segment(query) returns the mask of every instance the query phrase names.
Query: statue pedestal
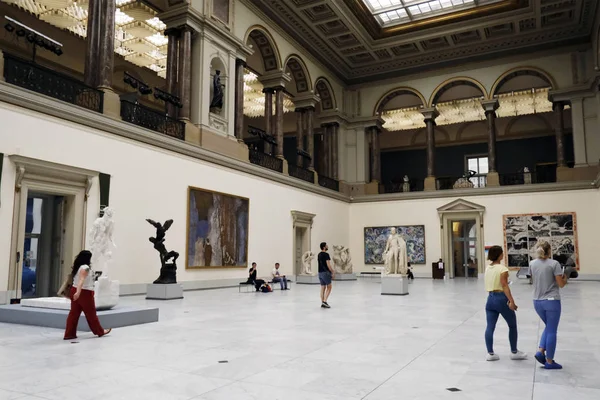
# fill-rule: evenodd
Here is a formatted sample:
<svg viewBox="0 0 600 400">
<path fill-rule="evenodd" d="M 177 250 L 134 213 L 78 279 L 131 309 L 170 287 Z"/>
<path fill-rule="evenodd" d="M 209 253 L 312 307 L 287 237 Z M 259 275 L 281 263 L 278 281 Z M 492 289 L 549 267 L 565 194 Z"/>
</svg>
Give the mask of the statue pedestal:
<svg viewBox="0 0 600 400">
<path fill-rule="evenodd" d="M 296 283 L 299 284 L 320 285 L 320 283 L 319 279 L 317 275 L 297 275 L 296 278 Z"/>
<path fill-rule="evenodd" d="M 118 302 L 120 290 L 120 286 L 119 281 L 108 280 L 110 279 L 102 276 L 95 282 L 94 298 L 97 311 L 104 310 L 109 310 L 116 306 Z"/>
<path fill-rule="evenodd" d="M 397 274 L 392 275 L 382 275 L 381 280 L 381 295 L 409 295 L 408 286 L 408 280 L 407 276 Z"/>
<path fill-rule="evenodd" d="M 336 273 L 334 278 L 333 279 L 333 280 L 338 281 L 352 281 L 357 280 L 357 278 L 356 274 L 352 273 L 341 274 L 337 273 Z"/>
<path fill-rule="evenodd" d="M 153 284 L 147 284 L 147 294 L 146 299 L 157 300 L 162 300 L 183 299 L 183 286 L 180 284 Z"/>
</svg>

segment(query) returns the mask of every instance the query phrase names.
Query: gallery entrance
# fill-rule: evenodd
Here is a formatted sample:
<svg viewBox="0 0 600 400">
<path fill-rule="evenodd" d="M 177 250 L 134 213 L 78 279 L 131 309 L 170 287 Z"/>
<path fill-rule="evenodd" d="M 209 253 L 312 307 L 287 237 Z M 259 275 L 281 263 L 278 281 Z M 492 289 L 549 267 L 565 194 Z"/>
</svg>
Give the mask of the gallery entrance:
<svg viewBox="0 0 600 400">
<path fill-rule="evenodd" d="M 22 298 L 48 297 L 56 295 L 61 284 L 62 268 L 64 263 L 63 254 L 64 210 L 65 196 L 29 192 L 27 197 L 26 210 L 25 231 L 23 247 L 23 261 L 21 285 Z"/>
<path fill-rule="evenodd" d="M 295 276 L 303 275 L 303 268 L 302 257 L 304 253 L 311 250 L 311 232 L 313 221 L 315 215 L 309 213 L 293 210 L 291 214 L 293 222 L 293 262 L 294 268 L 293 272 Z"/>
<path fill-rule="evenodd" d="M 451 220 L 452 229 L 451 234 L 452 252 L 451 267 L 455 277 L 468 277 L 466 278 L 478 277 L 478 264 L 479 262 L 477 252 L 477 231 L 475 218 L 468 220 Z"/>
</svg>

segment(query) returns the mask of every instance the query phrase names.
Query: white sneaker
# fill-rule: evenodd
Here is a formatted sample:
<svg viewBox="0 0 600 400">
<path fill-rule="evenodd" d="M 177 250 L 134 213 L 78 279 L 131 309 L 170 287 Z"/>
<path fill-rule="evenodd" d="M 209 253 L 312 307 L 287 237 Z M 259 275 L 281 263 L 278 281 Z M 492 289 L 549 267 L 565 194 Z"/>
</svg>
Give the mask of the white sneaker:
<svg viewBox="0 0 600 400">
<path fill-rule="evenodd" d="M 527 359 L 527 354 L 523 352 L 519 351 L 516 353 L 511 353 L 510 358 L 512 360 L 523 360 Z"/>
<path fill-rule="evenodd" d="M 487 354 L 486 359 L 486 361 L 497 361 L 501 358 L 496 354 Z"/>
</svg>

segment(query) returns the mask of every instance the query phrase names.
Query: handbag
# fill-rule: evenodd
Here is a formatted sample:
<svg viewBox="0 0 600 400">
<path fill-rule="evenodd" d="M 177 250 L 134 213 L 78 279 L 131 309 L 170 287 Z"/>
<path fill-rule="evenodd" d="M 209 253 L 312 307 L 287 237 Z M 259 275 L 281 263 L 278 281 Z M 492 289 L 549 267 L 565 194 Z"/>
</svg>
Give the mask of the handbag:
<svg viewBox="0 0 600 400">
<path fill-rule="evenodd" d="M 71 290 L 73 286 L 73 277 L 71 273 L 67 275 L 67 277 L 63 284 L 61 286 L 57 294 L 61 297 L 70 298 Z"/>
</svg>

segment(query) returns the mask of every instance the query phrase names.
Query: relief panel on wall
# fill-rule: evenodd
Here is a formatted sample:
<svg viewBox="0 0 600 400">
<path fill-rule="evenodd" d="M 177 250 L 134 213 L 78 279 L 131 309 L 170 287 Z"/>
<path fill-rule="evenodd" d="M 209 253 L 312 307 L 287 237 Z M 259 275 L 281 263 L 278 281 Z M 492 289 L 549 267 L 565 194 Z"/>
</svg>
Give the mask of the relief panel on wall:
<svg viewBox="0 0 600 400">
<path fill-rule="evenodd" d="M 365 264 L 383 264 L 383 255 L 391 227 L 366 227 L 364 230 L 364 248 Z M 412 264 L 426 264 L 425 253 L 425 225 L 417 225 L 415 226 L 396 226 L 397 231 L 407 243 L 408 261 Z"/>
<path fill-rule="evenodd" d="M 226 268 L 247 267 L 249 215 L 249 199 L 221 193 L 190 187 L 188 191 L 188 208 L 186 268 Z"/>
<path fill-rule="evenodd" d="M 526 214 L 510 215 L 504 215 L 503 220 L 506 262 L 507 267 L 528 267 L 530 261 L 536 258 L 536 248 L 538 241 L 544 240 L 551 244 L 552 258 L 563 264 L 573 255 L 577 258 L 578 247 L 577 242 L 576 213 L 563 213 Z"/>
</svg>

